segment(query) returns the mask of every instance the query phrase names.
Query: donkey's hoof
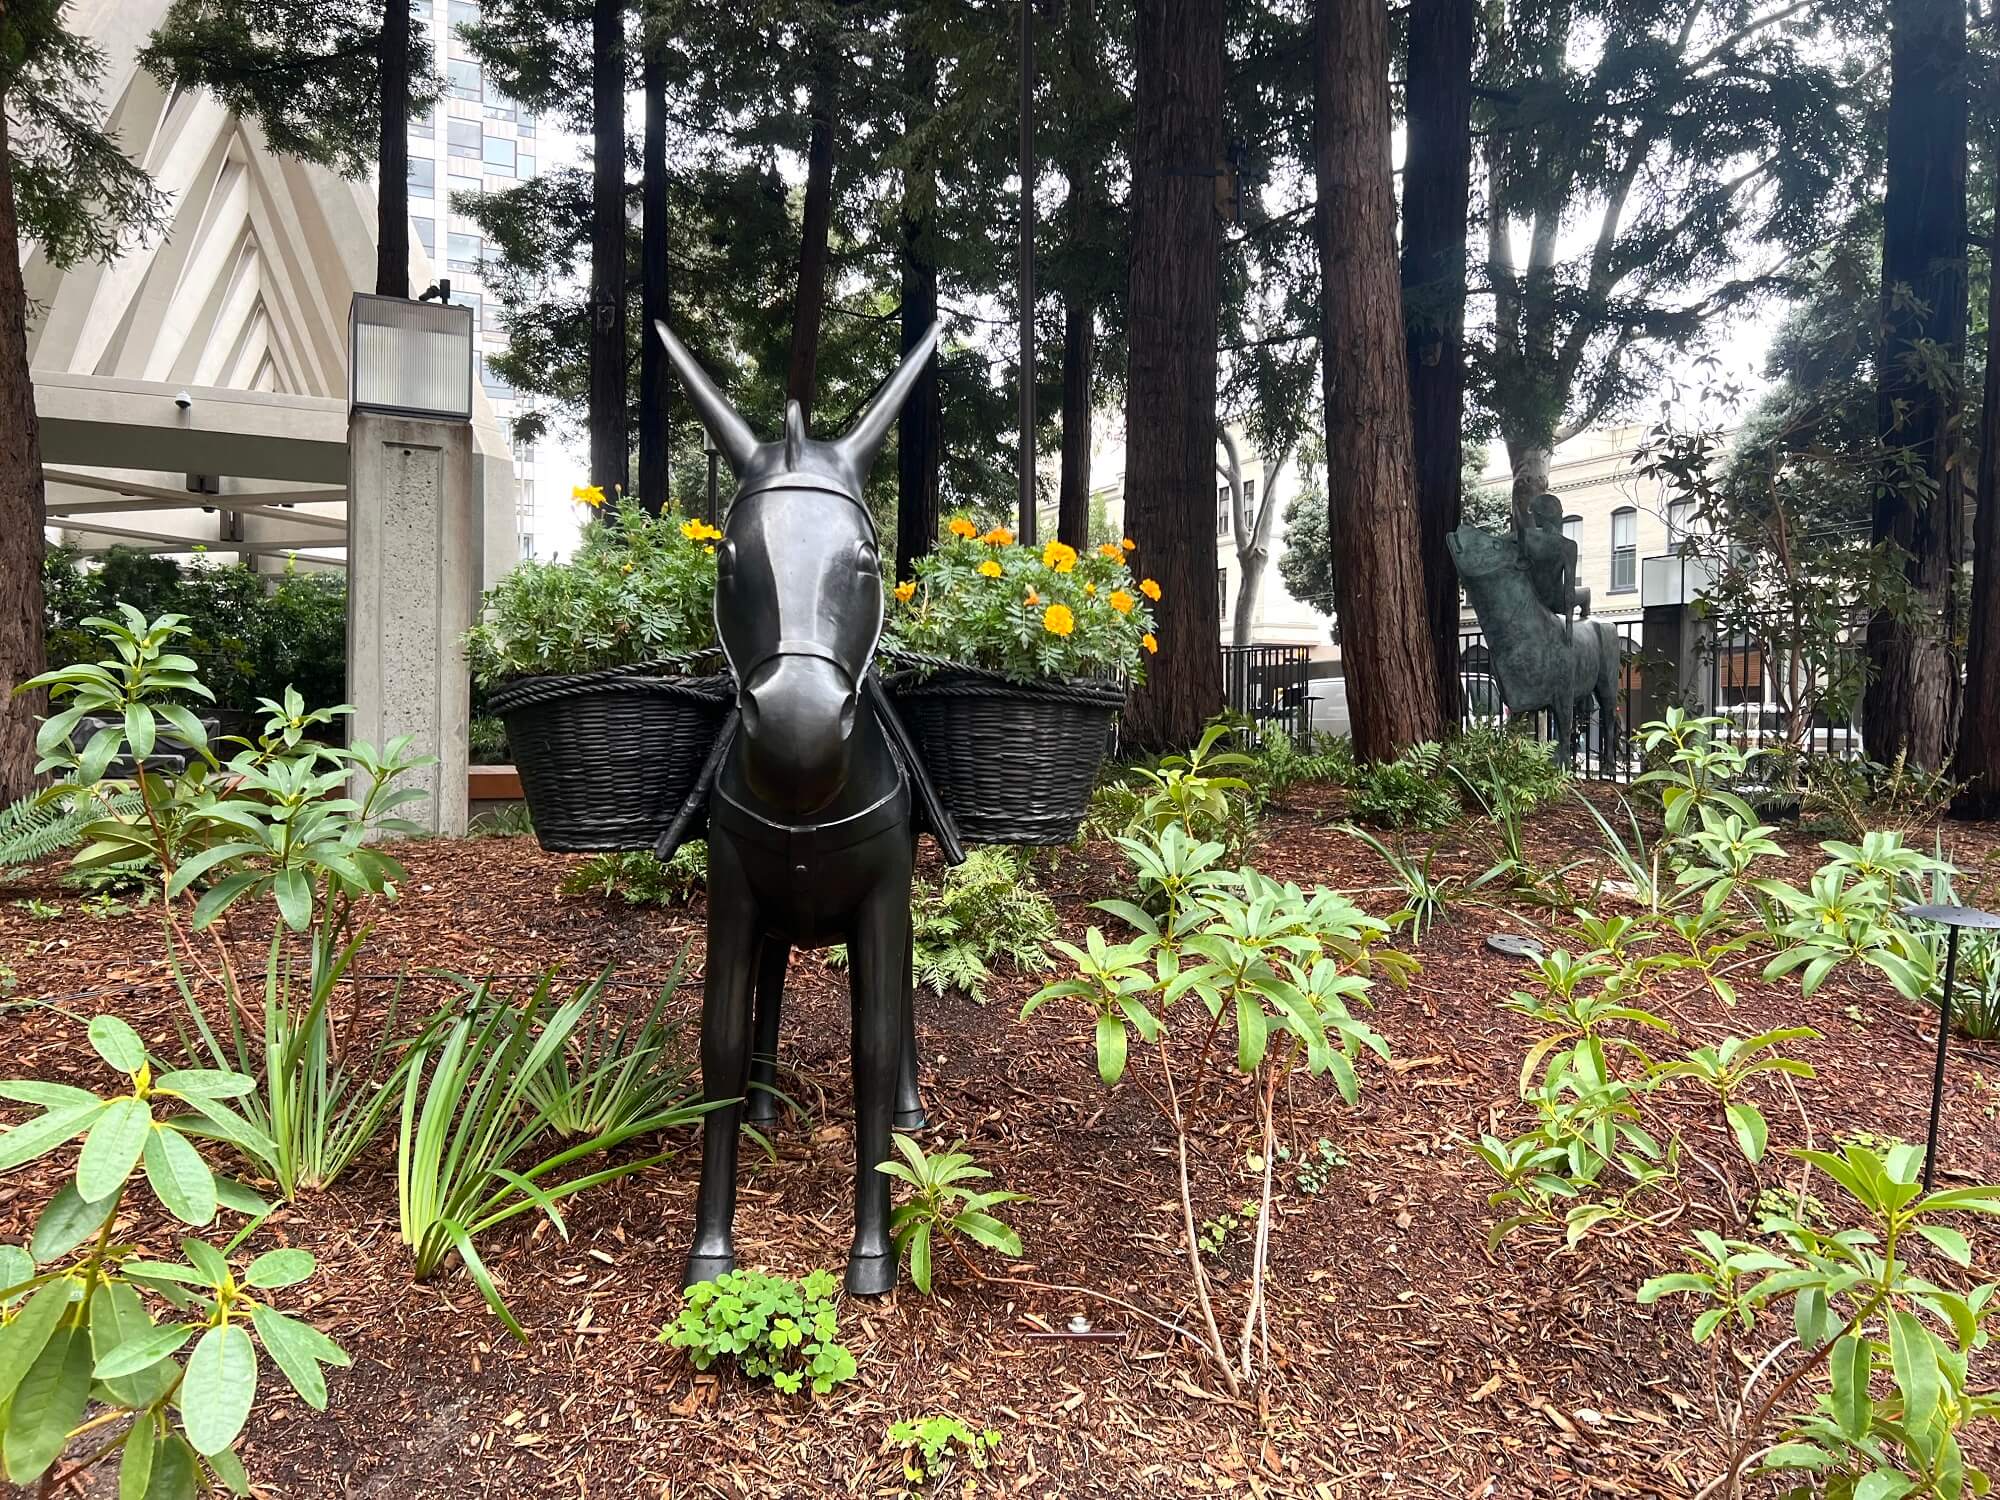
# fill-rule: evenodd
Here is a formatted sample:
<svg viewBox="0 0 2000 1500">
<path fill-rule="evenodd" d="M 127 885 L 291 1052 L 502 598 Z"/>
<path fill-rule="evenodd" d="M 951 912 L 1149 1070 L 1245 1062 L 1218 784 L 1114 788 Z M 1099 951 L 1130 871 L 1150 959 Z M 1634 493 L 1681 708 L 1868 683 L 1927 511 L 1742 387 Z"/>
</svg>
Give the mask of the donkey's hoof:
<svg viewBox="0 0 2000 1500">
<path fill-rule="evenodd" d="M 718 1253 L 690 1255 L 683 1281 L 684 1290 L 701 1283 L 713 1281 L 735 1269 L 733 1250 Z"/>
<path fill-rule="evenodd" d="M 931 1124 L 923 1107 L 919 1105 L 913 1109 L 898 1109 L 893 1118 L 893 1125 L 896 1130 L 906 1132 L 918 1132 L 928 1130 Z"/>
<path fill-rule="evenodd" d="M 895 1288 L 899 1258 L 892 1252 L 873 1255 L 850 1254 L 845 1282 L 847 1293 L 860 1296 L 884 1296 Z"/>
</svg>

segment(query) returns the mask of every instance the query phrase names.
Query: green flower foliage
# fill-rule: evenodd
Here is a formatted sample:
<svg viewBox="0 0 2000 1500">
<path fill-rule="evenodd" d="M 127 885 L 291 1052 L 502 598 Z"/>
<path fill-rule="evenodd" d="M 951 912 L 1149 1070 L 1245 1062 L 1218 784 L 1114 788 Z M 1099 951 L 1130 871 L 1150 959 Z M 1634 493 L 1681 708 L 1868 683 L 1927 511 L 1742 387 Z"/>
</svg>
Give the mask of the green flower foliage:
<svg viewBox="0 0 2000 1500">
<path fill-rule="evenodd" d="M 557 887 L 562 895 L 619 895 L 628 905 L 669 907 L 683 905 L 705 888 L 707 876 L 707 844 L 696 839 L 684 844 L 664 863 L 649 851 L 614 851 L 593 856 L 568 872 Z"/>
<path fill-rule="evenodd" d="M 1000 1189 L 979 1190 L 969 1185 L 992 1177 L 962 1150 L 930 1154 L 908 1134 L 896 1133 L 892 1140 L 903 1160 L 877 1163 L 876 1170 L 908 1186 L 913 1194 L 892 1213 L 891 1228 L 899 1258 L 909 1258 L 913 1284 L 927 1296 L 932 1290 L 934 1247 L 939 1240 L 957 1249 L 960 1239 L 969 1239 L 1000 1254 L 1018 1258 L 1023 1247 L 1018 1233 L 991 1212 L 1005 1203 L 1025 1201 L 1025 1195 Z"/>
<path fill-rule="evenodd" d="M 750 1378 L 769 1378 L 779 1390 L 795 1394 L 809 1382 L 814 1395 L 824 1395 L 857 1373 L 854 1355 L 838 1341 L 835 1277 L 816 1269 L 799 1282 L 753 1270 L 737 1270 L 688 1289 L 680 1316 L 660 1332 L 660 1341 L 687 1350 L 697 1370 L 708 1370 L 717 1360 L 728 1357 Z"/>
<path fill-rule="evenodd" d="M 1052 965 L 1046 948 L 1058 929 L 1059 918 L 1051 900 L 1034 885 L 1027 858 L 1018 851 L 999 846 L 982 846 L 971 849 L 964 863 L 948 869 L 937 884 L 919 879 L 912 886 L 912 928 L 914 979 L 940 996 L 957 989 L 982 1005 L 997 963 L 1017 973 L 1041 972 Z M 827 951 L 830 962 L 845 964 L 847 949 L 843 944 Z"/>
<path fill-rule="evenodd" d="M 1093 676 L 1115 671 L 1143 683 L 1145 659 L 1157 649 L 1150 603 L 1158 600 L 1158 585 L 1149 579 L 1134 580 L 1118 544 L 1108 543 L 1081 555 L 1053 540 L 1039 551 L 1013 543 L 1012 534 L 1001 527 L 977 536 L 971 522 L 958 516 L 941 546 L 916 562 L 916 578 L 897 585 L 885 637 L 889 645 L 996 671 L 1016 681 Z"/>
<path fill-rule="evenodd" d="M 481 686 L 519 675 L 588 672 L 702 651 L 713 645 L 714 542 L 721 534 L 706 523 L 668 510 L 655 518 L 628 501 L 610 518 L 600 517 L 587 525 L 577 555 L 563 562 L 523 561 L 482 598 L 482 618 L 464 637 L 469 665 Z"/>
</svg>

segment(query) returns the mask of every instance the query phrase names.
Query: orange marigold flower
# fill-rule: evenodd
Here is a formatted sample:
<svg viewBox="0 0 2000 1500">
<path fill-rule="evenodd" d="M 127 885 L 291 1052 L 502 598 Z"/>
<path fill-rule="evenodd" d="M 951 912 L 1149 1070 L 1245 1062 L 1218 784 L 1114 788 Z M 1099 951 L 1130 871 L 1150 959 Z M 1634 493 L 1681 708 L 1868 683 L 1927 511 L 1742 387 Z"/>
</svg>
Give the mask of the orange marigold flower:
<svg viewBox="0 0 2000 1500">
<path fill-rule="evenodd" d="M 898 601 L 908 603 L 913 596 L 916 589 L 915 581 L 905 581 L 895 586 L 893 592 Z"/>
<path fill-rule="evenodd" d="M 1135 606 L 1136 601 L 1130 593 L 1120 589 L 1112 592 L 1108 597 L 1108 601 L 1112 608 L 1122 614 L 1129 614 Z"/>
<path fill-rule="evenodd" d="M 1156 602 L 1160 600 L 1162 596 L 1161 586 L 1154 580 L 1148 577 L 1140 582 L 1139 586 L 1141 593 L 1151 600 Z"/>
<path fill-rule="evenodd" d="M 1003 570 L 1001 564 L 995 560 L 989 558 L 978 565 L 977 572 L 983 576 L 995 578 L 1002 576 Z"/>
<path fill-rule="evenodd" d="M 1084 587 L 1087 596 L 1095 597 L 1097 593 L 1097 585 L 1094 583 L 1086 583 Z"/>
<path fill-rule="evenodd" d="M 972 538 L 978 535 L 978 529 L 972 521 L 963 516 L 952 518 L 949 524 L 948 529 L 952 535 L 963 538 Z"/>
<path fill-rule="evenodd" d="M 1135 550 L 1136 544 L 1134 540 L 1128 536 L 1122 539 L 1120 545 L 1123 551 L 1130 551 Z"/>
<path fill-rule="evenodd" d="M 593 485 L 572 487 L 572 502 L 585 504 L 593 509 L 602 509 L 605 503 L 605 496 L 601 487 Z"/>
<path fill-rule="evenodd" d="M 1025 599 L 1025 603 L 1030 606 L 1038 605 L 1041 601 L 1038 592 L 1034 588 L 1030 587 L 1027 592 Z"/>
<path fill-rule="evenodd" d="M 1042 561 L 1044 565 L 1060 573 L 1065 573 L 1073 570 L 1078 556 L 1075 550 L 1058 540 L 1051 540 L 1045 547 L 1042 553 Z"/>
<path fill-rule="evenodd" d="M 1074 617 L 1068 606 L 1058 603 L 1050 605 L 1043 615 L 1043 624 L 1046 631 L 1060 636 L 1068 636 L 1074 629 Z"/>
<path fill-rule="evenodd" d="M 1114 561 L 1123 561 L 1123 554 L 1118 544 L 1107 542 L 1095 549 L 1100 555 Z"/>
<path fill-rule="evenodd" d="M 1003 527 L 994 527 L 986 533 L 979 540 L 990 545 L 1011 545 L 1015 539 L 1012 531 Z"/>
<path fill-rule="evenodd" d="M 1149 632 L 1142 635 L 1140 643 L 1149 654 L 1157 653 L 1158 644 L 1154 635 Z"/>
</svg>

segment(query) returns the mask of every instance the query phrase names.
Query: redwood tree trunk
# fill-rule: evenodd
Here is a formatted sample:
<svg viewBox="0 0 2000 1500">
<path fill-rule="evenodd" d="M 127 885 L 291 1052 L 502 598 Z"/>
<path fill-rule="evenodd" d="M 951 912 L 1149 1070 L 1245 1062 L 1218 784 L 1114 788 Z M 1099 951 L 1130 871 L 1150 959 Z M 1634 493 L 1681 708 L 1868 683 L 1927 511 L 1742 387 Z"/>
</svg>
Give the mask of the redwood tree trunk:
<svg viewBox="0 0 2000 1500">
<path fill-rule="evenodd" d="M 1459 585 L 1445 540 L 1461 519 L 1465 362 L 1463 341 L 1471 158 L 1471 80 L 1476 20 L 1474 0 L 1412 0 L 1409 24 L 1401 279 L 1404 301 L 1416 485 L 1427 621 L 1441 724 L 1456 724 L 1460 718 L 1459 647 Z"/>
<path fill-rule="evenodd" d="M 1095 304 L 1087 289 L 1089 284 L 1072 259 L 1063 288 L 1064 332 L 1061 372 L 1061 439 L 1057 539 L 1082 552 L 1088 541 L 1091 458 L 1092 380 L 1096 353 Z M 1097 231 L 1100 162 L 1086 148 L 1082 133 L 1071 130 L 1063 168 L 1067 186 L 1064 227 L 1072 248 L 1088 245 Z M 1070 72 L 1079 79 L 1096 77 L 1098 46 L 1094 0 L 1069 0 L 1064 19 L 1065 45 Z"/>
<path fill-rule="evenodd" d="M 1135 36 L 1135 138 L 1131 186 L 1132 242 L 1128 320 L 1129 367 L 1126 414 L 1126 529 L 1137 542 L 1136 565 L 1165 591 L 1156 611 L 1161 648 L 1125 719 L 1128 737 L 1137 749 L 1165 749 L 1189 745 L 1223 702 L 1216 541 L 1213 519 L 1219 256 L 1219 230 L 1210 171 L 1222 162 L 1223 0 L 1137 0 Z"/>
<path fill-rule="evenodd" d="M 592 41 L 593 139 L 592 261 L 590 282 L 591 322 L 588 367 L 590 479 L 610 499 L 628 480 L 629 446 L 627 423 L 626 263 L 623 0 L 594 0 Z"/>
<path fill-rule="evenodd" d="M 642 152 L 642 214 L 640 372 L 638 499 L 648 512 L 657 515 L 670 499 L 670 387 L 665 346 L 654 331 L 654 323 L 669 320 L 668 192 L 666 146 L 664 33 L 655 29 L 645 38 L 641 80 L 645 113 Z"/>
<path fill-rule="evenodd" d="M 816 386 L 816 361 L 822 318 L 831 221 L 835 84 L 826 64 L 816 68 L 810 102 L 811 123 L 801 241 L 787 382 L 787 398 L 798 401 L 807 418 L 811 416 Z"/>
<path fill-rule="evenodd" d="M 45 663 L 42 573 L 46 511 L 36 412 L 26 346 L 26 294 L 20 270 L 19 241 L 4 98 L 0 96 L 0 805 L 17 800 L 34 790 L 35 731 L 46 704 L 43 693 L 14 695 L 16 685 L 42 672 Z"/>
<path fill-rule="evenodd" d="M 1955 424 L 1957 392 L 1935 390 L 1905 356 L 1920 339 L 1939 347 L 1955 370 L 1962 366 L 1966 332 L 1967 148 L 1966 20 L 1964 0 L 1893 0 L 1889 8 L 1891 57 L 1884 212 L 1883 342 L 1878 361 L 1878 427 L 1886 452 L 1873 515 L 1872 541 L 1899 549 L 1916 608 L 1903 619 L 1878 609 L 1866 633 L 1872 675 L 1863 699 L 1863 736 L 1871 759 L 1886 763 L 1902 752 L 1914 765 L 1941 770 L 1952 757 L 1961 693 L 1954 643 L 1959 625 L 1952 582 L 1962 553 L 1963 483 Z"/>
<path fill-rule="evenodd" d="M 1388 80 L 1388 16 L 1383 0 L 1315 0 L 1315 170 L 1322 279 L 1321 312 L 1330 537 L 1343 662 L 1356 755 L 1367 761 L 1391 758 L 1413 743 L 1440 737 L 1440 720 L 1426 612 L 1412 445 L 1408 370 L 1398 276 L 1390 150 L 1391 120 Z"/>
<path fill-rule="evenodd" d="M 899 579 L 912 577 L 915 560 L 933 549 L 939 528 L 940 410 L 936 356 L 932 357 L 898 416 L 898 508 L 896 572 Z M 900 337 L 901 353 L 908 355 L 936 319 L 938 273 L 930 234 L 935 202 L 935 172 L 927 157 L 908 166 L 900 220 L 903 238 Z M 905 48 L 903 60 L 905 89 L 913 113 L 932 110 L 938 83 L 938 60 L 925 48 L 913 43 Z M 908 118 L 905 132 L 913 130 L 918 121 Z"/>
<path fill-rule="evenodd" d="M 1954 816 L 1986 820 L 2000 815 L 2000 270 L 1992 246 L 1988 250 L 1986 374 L 1980 423 L 1965 696 L 1952 776 L 1965 785 L 1952 808 Z M 2000 144 L 2000 111 L 1989 111 L 1989 151 Z M 1993 231 L 2000 236 L 2000 174 L 1993 183 Z M 2000 0 L 1989 8 L 1989 34 L 2000 34 Z"/>
<path fill-rule="evenodd" d="M 378 169 L 378 260 L 375 289 L 378 296 L 409 297 L 409 229 L 407 179 L 410 0 L 385 0 L 379 46 L 380 122 Z"/>
</svg>

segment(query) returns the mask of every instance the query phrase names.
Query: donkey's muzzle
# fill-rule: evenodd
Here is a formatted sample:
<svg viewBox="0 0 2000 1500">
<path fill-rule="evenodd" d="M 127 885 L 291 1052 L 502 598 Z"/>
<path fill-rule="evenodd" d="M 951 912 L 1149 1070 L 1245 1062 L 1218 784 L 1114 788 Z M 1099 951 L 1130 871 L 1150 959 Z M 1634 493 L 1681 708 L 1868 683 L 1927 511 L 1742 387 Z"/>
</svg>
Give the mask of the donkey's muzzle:
<svg viewBox="0 0 2000 1500">
<path fill-rule="evenodd" d="M 744 771 L 752 794 L 773 808 L 795 815 L 811 814 L 836 797 L 846 779 L 857 704 L 857 689 L 839 664 L 823 657 L 780 653 L 759 665 L 738 693 L 745 744 Z"/>
</svg>

